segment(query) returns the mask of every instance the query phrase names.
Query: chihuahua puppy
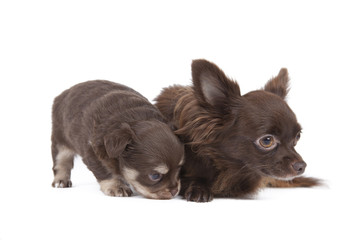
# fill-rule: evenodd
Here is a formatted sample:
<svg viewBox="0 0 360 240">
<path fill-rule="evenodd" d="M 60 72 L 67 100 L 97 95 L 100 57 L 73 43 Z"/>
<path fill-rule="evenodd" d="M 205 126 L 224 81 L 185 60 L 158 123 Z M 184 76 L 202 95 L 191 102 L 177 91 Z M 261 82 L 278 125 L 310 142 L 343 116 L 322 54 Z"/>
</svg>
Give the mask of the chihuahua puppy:
<svg viewBox="0 0 360 240">
<path fill-rule="evenodd" d="M 254 193 L 259 189 L 266 186 L 279 187 L 309 187 L 318 185 L 318 179 L 299 177 L 305 170 L 306 164 L 301 157 L 294 149 L 300 138 L 301 128 L 293 112 L 285 101 L 289 88 L 289 77 L 286 69 L 281 69 L 278 75 L 270 80 L 262 90 L 254 91 L 241 96 L 238 84 L 230 79 L 214 64 L 205 60 L 195 60 L 192 64 L 192 76 L 193 86 L 186 87 L 177 85 L 164 89 L 156 99 L 156 105 L 170 123 L 171 121 L 177 130 L 175 132 L 185 144 L 185 164 L 181 171 L 182 187 L 180 192 L 188 201 L 203 202 L 210 201 L 215 197 L 227 197 L 242 198 Z"/>
<path fill-rule="evenodd" d="M 103 192 L 110 196 L 129 196 L 133 193 L 133 189 L 147 198 L 160 199 L 169 199 L 177 195 L 180 189 L 179 170 L 184 161 L 184 150 L 182 144 L 165 122 L 163 117 L 159 110 L 144 97 L 132 89 L 122 85 L 107 81 L 96 80 L 78 84 L 60 94 L 54 101 L 52 113 L 52 151 L 54 180 L 51 186 L 62 188 L 71 187 L 70 173 L 73 166 L 73 161 L 76 154 L 80 155 L 90 171 L 94 174 Z"/>
</svg>

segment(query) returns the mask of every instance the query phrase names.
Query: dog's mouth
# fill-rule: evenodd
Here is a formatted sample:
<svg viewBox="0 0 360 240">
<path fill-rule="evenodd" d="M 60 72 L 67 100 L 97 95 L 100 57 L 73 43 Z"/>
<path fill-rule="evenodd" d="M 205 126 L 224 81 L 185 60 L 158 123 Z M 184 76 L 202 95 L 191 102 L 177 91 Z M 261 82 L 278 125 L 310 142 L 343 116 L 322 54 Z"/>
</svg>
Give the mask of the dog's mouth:
<svg viewBox="0 0 360 240">
<path fill-rule="evenodd" d="M 262 176 L 267 177 L 271 177 L 280 180 L 286 181 L 290 181 L 297 177 L 298 177 L 304 173 L 306 167 L 306 163 L 303 161 L 297 161 L 289 164 L 288 166 L 275 168 L 275 166 L 272 168 L 264 168 L 259 171 L 258 171 Z"/>
<path fill-rule="evenodd" d="M 136 182 L 131 183 L 133 189 L 140 194 L 145 197 L 151 199 L 166 200 L 171 199 L 175 197 L 179 194 L 180 190 L 180 182 L 179 180 L 176 187 L 168 188 L 166 188 L 153 192 L 148 188 Z"/>
<path fill-rule="evenodd" d="M 262 170 L 260 175 L 262 175 L 264 177 L 269 177 L 279 180 L 286 181 L 290 181 L 297 177 L 298 177 L 302 174 L 290 174 L 282 173 L 284 174 L 274 173 L 264 173 L 264 170 L 263 172 Z"/>
<path fill-rule="evenodd" d="M 272 176 L 272 178 L 279 180 L 286 181 L 290 181 L 297 177 L 298 177 L 298 175 L 296 176 L 290 176 L 284 177 Z"/>
</svg>

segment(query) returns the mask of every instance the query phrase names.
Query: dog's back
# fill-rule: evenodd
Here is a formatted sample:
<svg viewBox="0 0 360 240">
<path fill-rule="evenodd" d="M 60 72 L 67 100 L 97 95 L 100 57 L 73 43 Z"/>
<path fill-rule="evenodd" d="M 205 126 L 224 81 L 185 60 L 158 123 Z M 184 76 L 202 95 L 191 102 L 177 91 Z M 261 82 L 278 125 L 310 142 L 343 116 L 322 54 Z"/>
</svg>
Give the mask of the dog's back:
<svg viewBox="0 0 360 240">
<path fill-rule="evenodd" d="M 192 90 L 190 87 L 187 87 L 179 85 L 175 85 L 163 89 L 163 90 L 155 100 L 157 104 L 155 104 L 162 114 L 163 114 L 167 121 L 172 121 L 174 118 L 174 111 L 176 106 L 179 105 L 179 100 L 184 98 L 185 95 L 187 95 L 191 94 Z"/>
<path fill-rule="evenodd" d="M 60 94 L 54 101 L 52 114 L 53 124 L 53 136 L 55 133 L 58 140 L 60 135 L 63 143 L 70 148 L 77 148 L 72 150 L 77 151 L 81 151 L 80 146 L 78 147 L 73 143 L 81 142 L 76 139 L 87 139 L 83 135 L 91 132 L 93 127 L 101 122 L 110 121 L 113 117 L 118 122 L 123 122 L 152 119 L 164 120 L 162 116 L 150 102 L 140 94 L 134 90 L 126 86 L 108 81 L 102 80 L 95 80 L 78 84 Z M 70 139 L 75 140 L 71 145 Z"/>
<path fill-rule="evenodd" d="M 53 121 L 59 120 L 63 120 L 62 123 L 71 122 L 76 119 L 83 114 L 87 110 L 94 105 L 94 103 L 104 98 L 104 96 L 108 95 L 115 92 L 120 92 L 124 94 L 120 99 L 113 103 L 109 102 L 102 101 L 103 106 L 96 106 L 108 110 L 111 114 L 111 108 L 118 107 L 123 107 L 124 103 L 120 101 L 122 98 L 126 98 L 128 94 L 129 95 L 147 102 L 147 100 L 134 90 L 123 85 L 103 80 L 97 80 L 93 81 L 89 81 L 78 84 L 69 89 L 65 90 L 62 94 L 55 98 L 53 106 Z"/>
</svg>

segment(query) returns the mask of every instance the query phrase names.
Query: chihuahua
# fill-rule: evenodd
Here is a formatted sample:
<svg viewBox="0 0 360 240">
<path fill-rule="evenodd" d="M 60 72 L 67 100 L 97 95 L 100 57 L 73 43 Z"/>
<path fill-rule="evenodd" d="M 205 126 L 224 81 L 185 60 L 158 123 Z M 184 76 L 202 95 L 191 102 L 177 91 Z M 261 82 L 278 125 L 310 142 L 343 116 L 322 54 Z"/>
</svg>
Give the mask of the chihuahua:
<svg viewBox="0 0 360 240">
<path fill-rule="evenodd" d="M 185 144 L 185 163 L 180 174 L 182 183 L 180 194 L 189 201 L 202 202 L 210 201 L 215 197 L 225 197 L 242 198 L 249 197 L 263 187 L 311 187 L 319 184 L 318 180 L 314 178 L 298 177 L 304 172 L 306 165 L 301 156 L 295 151 L 295 147 L 300 138 L 301 128 L 294 113 L 287 104 L 285 99 L 289 89 L 289 77 L 286 69 L 281 69 L 278 75 L 267 82 L 263 90 L 253 91 L 241 96 L 239 87 L 236 82 L 231 80 L 214 64 L 205 60 L 194 60 L 192 64 L 192 76 L 193 86 L 186 87 L 177 85 L 165 88 L 156 99 L 156 105 L 163 114 L 175 127 L 175 132 Z"/>
<path fill-rule="evenodd" d="M 52 151 L 54 180 L 51 186 L 61 188 L 72 187 L 70 176 L 75 154 L 80 155 L 90 171 L 94 174 L 103 192 L 110 196 L 131 196 L 134 190 L 147 198 L 160 199 L 169 199 L 177 195 L 180 190 L 179 170 L 184 161 L 184 146 L 168 126 L 159 110 L 144 97 L 134 90 L 123 85 L 101 80 L 95 80 L 78 84 L 60 94 L 54 101 L 52 115 Z"/>
</svg>

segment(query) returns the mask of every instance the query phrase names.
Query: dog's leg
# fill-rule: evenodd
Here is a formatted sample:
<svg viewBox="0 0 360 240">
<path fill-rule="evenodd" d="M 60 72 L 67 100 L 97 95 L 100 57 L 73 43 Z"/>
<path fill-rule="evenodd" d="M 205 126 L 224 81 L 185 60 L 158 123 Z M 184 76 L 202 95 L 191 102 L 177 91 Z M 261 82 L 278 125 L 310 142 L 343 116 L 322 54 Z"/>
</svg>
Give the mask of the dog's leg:
<svg viewBox="0 0 360 240">
<path fill-rule="evenodd" d="M 310 187 L 319 186 L 323 184 L 321 180 L 319 179 L 308 177 L 298 177 L 291 180 L 287 180 L 289 181 L 284 180 L 280 180 L 272 178 L 264 178 L 263 181 L 263 187 L 283 188 L 305 187 Z"/>
<path fill-rule="evenodd" d="M 128 185 L 123 182 L 120 178 L 116 177 L 112 177 L 112 178 L 105 180 L 99 181 L 100 187 L 102 192 L 106 195 L 111 196 L 122 197 L 126 197 L 131 196 L 133 192 L 132 191 Z"/>
<path fill-rule="evenodd" d="M 213 194 L 208 186 L 200 179 L 196 179 L 190 178 L 192 179 L 183 178 L 181 181 L 182 185 L 181 186 L 180 196 L 181 194 L 187 201 L 200 202 L 208 202 L 213 200 Z"/>
<path fill-rule="evenodd" d="M 53 187 L 60 188 L 64 188 L 71 187 L 72 183 L 70 179 L 71 175 L 71 170 L 73 167 L 73 163 L 75 154 L 72 150 L 67 147 L 63 145 L 60 145 L 53 142 L 52 147 L 53 164 L 54 180 L 52 184 Z"/>
<path fill-rule="evenodd" d="M 113 170 L 109 169 L 101 163 L 99 159 L 94 154 L 89 151 L 87 156 L 83 157 L 82 159 L 85 164 L 88 168 L 94 175 L 100 185 L 100 189 L 104 194 L 109 196 L 124 197 L 131 196 L 133 192 L 128 184 L 124 181 L 122 179 L 119 175 L 112 174 Z"/>
</svg>

